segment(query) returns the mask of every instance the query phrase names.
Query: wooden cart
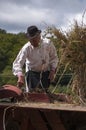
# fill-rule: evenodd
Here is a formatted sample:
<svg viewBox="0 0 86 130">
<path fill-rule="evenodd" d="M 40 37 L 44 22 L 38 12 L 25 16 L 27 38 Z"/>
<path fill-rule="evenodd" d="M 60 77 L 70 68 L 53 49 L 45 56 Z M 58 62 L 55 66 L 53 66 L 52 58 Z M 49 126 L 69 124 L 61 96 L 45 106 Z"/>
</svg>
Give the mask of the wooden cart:
<svg viewBox="0 0 86 130">
<path fill-rule="evenodd" d="M 22 93 L 20 89 L 14 86 L 8 85 L 6 85 L 0 89 L 0 130 L 86 130 L 86 107 L 84 106 L 79 106 L 74 104 L 70 104 L 66 102 L 61 102 L 57 101 L 53 102 L 51 101 L 49 96 L 45 93 Z"/>
</svg>

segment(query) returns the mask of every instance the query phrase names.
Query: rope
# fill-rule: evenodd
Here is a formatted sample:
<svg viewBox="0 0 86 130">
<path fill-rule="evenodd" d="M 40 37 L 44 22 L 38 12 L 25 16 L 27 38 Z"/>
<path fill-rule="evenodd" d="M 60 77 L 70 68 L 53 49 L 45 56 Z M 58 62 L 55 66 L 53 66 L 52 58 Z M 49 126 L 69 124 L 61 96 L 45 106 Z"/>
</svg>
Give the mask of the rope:
<svg viewBox="0 0 86 130">
<path fill-rule="evenodd" d="M 41 79 L 42 81 L 42 75 L 44 68 L 44 62 L 43 60 L 42 68 L 40 74 L 40 79 L 36 87 L 40 86 L 38 85 L 40 84 L 43 90 L 46 92 L 46 90 L 43 85 Z"/>
<path fill-rule="evenodd" d="M 9 108 L 14 107 L 16 106 L 14 105 L 10 105 L 12 106 L 9 106 L 4 109 L 3 118 L 3 130 L 6 130 L 5 119 L 6 113 Z"/>
</svg>

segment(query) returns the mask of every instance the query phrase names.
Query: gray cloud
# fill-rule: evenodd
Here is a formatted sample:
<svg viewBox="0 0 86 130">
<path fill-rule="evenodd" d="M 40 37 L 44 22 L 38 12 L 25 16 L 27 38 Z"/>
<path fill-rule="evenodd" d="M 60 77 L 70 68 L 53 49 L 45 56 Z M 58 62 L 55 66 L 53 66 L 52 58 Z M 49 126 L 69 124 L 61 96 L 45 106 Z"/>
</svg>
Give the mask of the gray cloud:
<svg viewBox="0 0 86 130">
<path fill-rule="evenodd" d="M 73 19 L 78 19 L 80 22 L 83 13 L 86 7 L 86 1 L 84 0 L 52 0 L 54 1 L 48 0 L 0 0 L 0 28 L 6 29 L 8 32 L 12 32 L 17 33 L 17 32 L 26 31 L 27 26 L 34 24 L 41 28 L 45 28 L 47 26 L 43 23 L 46 23 L 48 25 L 54 25 L 59 28 L 66 28 L 71 21 L 73 21 Z M 85 18 L 86 20 L 86 15 Z"/>
</svg>

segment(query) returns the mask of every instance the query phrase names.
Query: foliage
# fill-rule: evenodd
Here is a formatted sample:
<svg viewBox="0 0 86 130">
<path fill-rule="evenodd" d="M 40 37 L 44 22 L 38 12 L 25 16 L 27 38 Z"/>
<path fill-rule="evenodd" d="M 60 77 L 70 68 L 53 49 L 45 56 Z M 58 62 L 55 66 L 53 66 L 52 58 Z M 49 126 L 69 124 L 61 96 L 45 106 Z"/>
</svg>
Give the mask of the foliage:
<svg viewBox="0 0 86 130">
<path fill-rule="evenodd" d="M 2 29 L 0 29 L 0 76 L 1 74 L 0 79 L 0 86 L 4 85 L 2 84 L 13 83 L 15 81 L 15 77 L 14 80 L 11 78 L 6 78 L 10 76 L 9 75 L 13 76 L 12 73 L 12 64 L 17 54 L 21 48 L 27 41 L 28 40 L 25 35 L 25 33 L 21 33 L 17 34 L 6 33 L 6 31 Z M 5 75 L 5 77 L 2 76 Z"/>
</svg>

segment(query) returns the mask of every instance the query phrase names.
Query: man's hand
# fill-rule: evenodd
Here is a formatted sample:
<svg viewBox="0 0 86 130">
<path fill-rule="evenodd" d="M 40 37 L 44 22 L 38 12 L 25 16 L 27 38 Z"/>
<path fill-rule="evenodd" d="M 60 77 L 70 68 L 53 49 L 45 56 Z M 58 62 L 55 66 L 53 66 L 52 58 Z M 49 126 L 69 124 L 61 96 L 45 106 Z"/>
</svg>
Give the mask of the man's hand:
<svg viewBox="0 0 86 130">
<path fill-rule="evenodd" d="M 17 85 L 18 87 L 22 87 L 24 83 L 24 76 L 20 75 L 18 77 Z"/>
<path fill-rule="evenodd" d="M 49 76 L 50 81 L 52 82 L 54 80 L 55 72 L 56 71 L 51 70 Z"/>
</svg>

